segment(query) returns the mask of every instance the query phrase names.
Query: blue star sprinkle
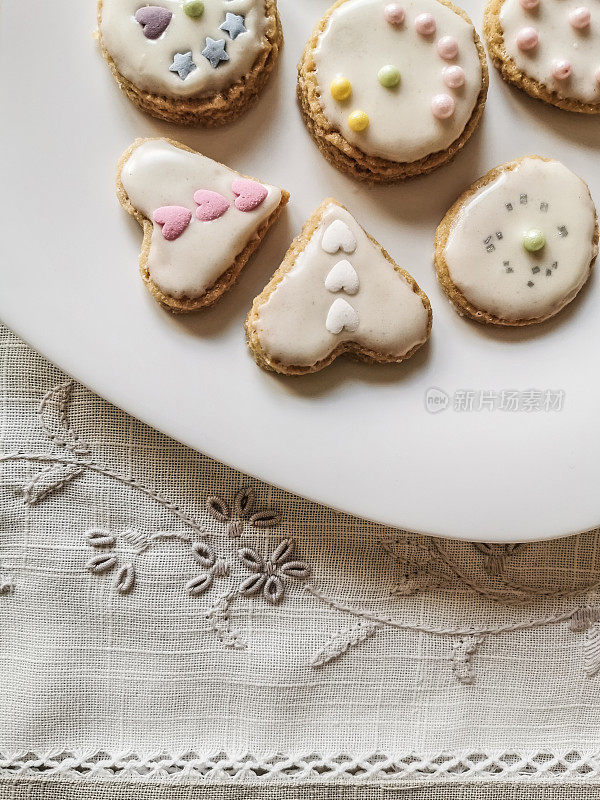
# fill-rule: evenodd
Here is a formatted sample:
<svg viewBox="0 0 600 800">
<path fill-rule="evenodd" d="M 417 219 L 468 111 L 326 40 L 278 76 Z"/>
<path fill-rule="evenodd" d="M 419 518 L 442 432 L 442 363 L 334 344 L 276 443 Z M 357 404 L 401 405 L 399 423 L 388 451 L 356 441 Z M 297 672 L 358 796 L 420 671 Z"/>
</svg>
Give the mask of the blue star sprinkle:
<svg viewBox="0 0 600 800">
<path fill-rule="evenodd" d="M 226 15 L 226 20 L 220 25 L 220 29 L 229 33 L 230 38 L 234 40 L 242 33 L 247 32 L 244 22 L 245 20 L 244 16 L 234 14 L 228 12 Z"/>
<path fill-rule="evenodd" d="M 172 72 L 177 72 L 181 80 L 185 80 L 189 75 L 193 71 L 197 68 L 193 60 L 191 51 L 184 53 L 176 53 L 173 57 L 173 62 L 169 69 Z"/>
<path fill-rule="evenodd" d="M 217 68 L 220 62 L 229 60 L 229 56 L 226 52 L 225 47 L 226 43 L 224 39 L 217 40 L 207 37 L 206 40 L 206 46 L 202 53 L 202 54 L 210 63 L 213 68 Z"/>
</svg>

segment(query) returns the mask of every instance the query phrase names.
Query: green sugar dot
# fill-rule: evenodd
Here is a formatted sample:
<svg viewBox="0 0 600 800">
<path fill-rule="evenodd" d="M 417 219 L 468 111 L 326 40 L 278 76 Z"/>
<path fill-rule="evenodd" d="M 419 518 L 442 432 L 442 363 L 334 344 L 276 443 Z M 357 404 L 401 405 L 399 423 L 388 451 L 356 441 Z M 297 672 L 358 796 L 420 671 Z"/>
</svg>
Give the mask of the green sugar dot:
<svg viewBox="0 0 600 800">
<path fill-rule="evenodd" d="M 542 249 L 546 243 L 546 239 L 544 233 L 538 229 L 530 229 L 523 234 L 523 247 L 529 252 L 536 252 Z"/>
<path fill-rule="evenodd" d="M 386 65 L 381 68 L 378 73 L 378 80 L 381 85 L 386 88 L 395 88 L 400 83 L 401 77 L 398 68 L 392 65 Z"/>
<path fill-rule="evenodd" d="M 202 16 L 205 9 L 203 0 L 185 0 L 183 4 L 184 10 L 186 14 L 190 17 L 194 18 L 198 18 Z"/>
</svg>

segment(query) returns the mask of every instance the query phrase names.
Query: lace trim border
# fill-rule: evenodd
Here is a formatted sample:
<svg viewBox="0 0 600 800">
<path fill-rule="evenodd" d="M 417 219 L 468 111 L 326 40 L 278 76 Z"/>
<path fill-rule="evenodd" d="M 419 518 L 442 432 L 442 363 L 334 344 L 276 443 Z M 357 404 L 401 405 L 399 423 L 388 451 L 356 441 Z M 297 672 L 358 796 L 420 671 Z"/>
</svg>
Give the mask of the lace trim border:
<svg viewBox="0 0 600 800">
<path fill-rule="evenodd" d="M 412 753 L 393 757 L 381 753 L 354 757 L 347 755 L 323 757 L 316 754 L 298 755 L 279 754 L 259 759 L 249 754 L 238 757 L 220 753 L 210 757 L 201 757 L 192 751 L 172 756 L 163 752 L 144 757 L 129 751 L 110 754 L 104 751 L 92 753 L 50 750 L 44 753 L 0 753 L 0 776 L 76 779 L 103 778 L 131 781 L 269 782 L 315 782 L 342 781 L 346 782 L 453 781 L 476 779 L 535 782 L 596 781 L 600 778 L 600 752 L 587 754 L 576 751 L 558 753 L 501 751 L 490 753 L 470 751 L 457 754 L 442 753 L 431 758 Z"/>
</svg>

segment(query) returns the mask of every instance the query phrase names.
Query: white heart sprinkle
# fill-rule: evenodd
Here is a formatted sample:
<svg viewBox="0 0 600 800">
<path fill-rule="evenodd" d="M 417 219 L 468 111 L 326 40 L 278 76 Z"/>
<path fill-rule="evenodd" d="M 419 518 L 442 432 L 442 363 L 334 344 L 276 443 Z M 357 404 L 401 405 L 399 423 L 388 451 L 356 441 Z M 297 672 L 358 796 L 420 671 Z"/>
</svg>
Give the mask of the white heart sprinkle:
<svg viewBox="0 0 600 800">
<path fill-rule="evenodd" d="M 348 254 L 354 253 L 357 246 L 356 239 L 347 224 L 340 220 L 334 220 L 324 232 L 322 240 L 322 247 L 324 251 L 330 254 L 334 254 L 341 249 Z"/>
<path fill-rule="evenodd" d="M 325 286 L 330 292 L 334 293 L 343 290 L 350 295 L 355 295 L 359 289 L 359 277 L 355 270 L 349 261 L 344 259 L 336 263 L 329 272 L 325 279 Z"/>
<path fill-rule="evenodd" d="M 351 305 L 343 299 L 337 298 L 331 306 L 328 313 L 326 323 L 326 327 L 328 331 L 334 334 L 338 334 L 344 329 L 351 332 L 356 331 L 359 325 L 359 318 L 357 313 Z"/>
</svg>

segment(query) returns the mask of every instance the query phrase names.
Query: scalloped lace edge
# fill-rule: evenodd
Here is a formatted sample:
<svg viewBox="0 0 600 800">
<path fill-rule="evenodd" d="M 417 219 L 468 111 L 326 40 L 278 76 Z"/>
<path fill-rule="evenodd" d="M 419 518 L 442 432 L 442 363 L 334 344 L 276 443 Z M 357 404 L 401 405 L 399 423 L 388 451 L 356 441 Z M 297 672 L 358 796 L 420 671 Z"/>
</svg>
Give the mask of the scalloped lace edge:
<svg viewBox="0 0 600 800">
<path fill-rule="evenodd" d="M 505 781 L 594 781 L 600 777 L 600 752 L 587 754 L 576 751 L 552 752 L 514 752 L 508 751 L 488 752 L 468 751 L 458 754 L 443 753 L 427 757 L 412 753 L 398 756 L 391 756 L 380 753 L 355 757 L 344 755 L 324 757 L 314 754 L 280 754 L 259 758 L 250 755 L 232 756 L 222 753 L 204 757 L 190 751 L 177 754 L 157 753 L 145 756 L 129 751 L 115 753 L 56 750 L 49 750 L 43 753 L 24 752 L 0 753 L 0 777 L 12 776 L 75 779 L 99 778 L 134 781 L 145 781 L 280 782 L 375 781 L 382 782 L 460 780 L 481 778 Z"/>
</svg>

